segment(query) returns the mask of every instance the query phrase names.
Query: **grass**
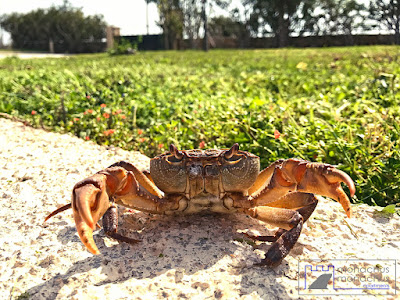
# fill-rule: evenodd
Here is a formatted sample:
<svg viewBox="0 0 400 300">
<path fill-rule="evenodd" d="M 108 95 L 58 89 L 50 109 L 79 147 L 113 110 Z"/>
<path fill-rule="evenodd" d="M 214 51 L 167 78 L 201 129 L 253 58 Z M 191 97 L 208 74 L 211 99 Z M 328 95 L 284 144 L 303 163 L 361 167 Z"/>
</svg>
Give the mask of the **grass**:
<svg viewBox="0 0 400 300">
<path fill-rule="evenodd" d="M 349 173 L 356 183 L 357 193 L 353 201 L 384 206 L 399 202 L 400 168 L 400 81 L 400 48 L 394 46 L 341 48 L 260 50 L 217 50 L 206 53 L 193 51 L 175 52 L 145 52 L 130 56 L 84 55 L 59 59 L 22 60 L 15 58 L 0 59 L 0 111 L 25 119 L 37 126 L 45 126 L 61 132 L 69 131 L 84 139 L 107 145 L 112 144 L 130 150 L 139 150 L 150 157 L 165 151 L 171 142 L 182 148 L 202 148 L 229 147 L 237 141 L 242 148 L 260 156 L 263 167 L 280 158 L 295 157 L 332 164 Z"/>
</svg>

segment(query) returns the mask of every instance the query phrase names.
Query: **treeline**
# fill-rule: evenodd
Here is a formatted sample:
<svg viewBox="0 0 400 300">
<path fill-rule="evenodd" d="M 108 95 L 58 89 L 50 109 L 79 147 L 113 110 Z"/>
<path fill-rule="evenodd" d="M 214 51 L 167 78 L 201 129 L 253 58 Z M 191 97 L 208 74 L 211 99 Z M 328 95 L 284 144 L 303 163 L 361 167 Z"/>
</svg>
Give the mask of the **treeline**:
<svg viewBox="0 0 400 300">
<path fill-rule="evenodd" d="M 224 11 L 223 16 L 211 17 L 207 23 L 207 29 L 211 36 L 217 36 L 234 37 L 240 39 L 245 46 L 247 40 L 256 37 L 273 37 L 277 40 L 276 44 L 280 47 L 288 46 L 289 36 L 320 35 L 344 35 L 351 36 L 356 33 L 363 33 L 373 30 L 381 30 L 395 35 L 395 43 L 400 45 L 400 0 L 370 0 L 369 2 L 352 0 L 242 0 L 238 1 L 224 0 L 146 0 L 157 3 L 160 16 L 159 26 L 163 29 L 165 39 L 164 44 L 167 49 L 175 49 L 178 41 L 187 38 L 194 48 L 194 41 L 202 37 L 204 33 L 204 22 L 207 13 L 211 11 Z"/>
<path fill-rule="evenodd" d="M 195 48 L 199 39 L 203 38 L 207 31 L 211 37 L 228 37 L 238 39 L 242 47 L 248 47 L 250 39 L 262 37 L 274 38 L 277 47 L 287 47 L 291 36 L 323 36 L 342 35 L 350 37 L 357 33 L 364 33 L 373 30 L 379 30 L 387 33 L 394 34 L 396 44 L 400 44 L 400 0 L 372 0 L 368 1 L 354 0 L 203 0 L 144 0 L 148 3 L 156 3 L 159 11 L 159 18 L 158 25 L 162 28 L 164 40 L 164 49 L 178 49 L 181 41 L 186 40 L 185 44 L 189 43 L 189 48 Z M 81 9 L 72 7 L 67 0 L 60 6 L 54 6 L 48 9 L 40 9 L 24 14 L 14 14 L 0 16 L 0 26 L 11 34 L 14 48 L 74 53 L 81 52 L 95 52 L 104 50 L 104 39 L 106 35 L 106 23 L 101 15 L 85 16 Z"/>
<path fill-rule="evenodd" d="M 68 1 L 64 1 L 63 5 L 59 6 L 54 6 L 48 9 L 38 9 L 25 14 L 15 13 L 1 16 L 0 21 L 0 25 L 4 30 L 9 32 L 11 36 L 13 48 L 18 49 L 40 50 L 44 51 L 57 52 L 79 53 L 86 52 L 98 52 L 104 50 L 104 39 L 106 35 L 106 23 L 101 15 L 85 16 L 81 9 L 72 7 Z"/>
</svg>

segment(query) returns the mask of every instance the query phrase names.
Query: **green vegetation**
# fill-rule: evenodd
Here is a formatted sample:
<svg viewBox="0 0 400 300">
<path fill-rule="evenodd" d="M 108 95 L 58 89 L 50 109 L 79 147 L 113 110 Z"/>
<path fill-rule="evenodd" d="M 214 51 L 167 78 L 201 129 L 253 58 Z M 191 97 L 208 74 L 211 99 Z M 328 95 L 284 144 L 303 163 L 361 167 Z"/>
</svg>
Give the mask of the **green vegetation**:
<svg viewBox="0 0 400 300">
<path fill-rule="evenodd" d="M 130 42 L 130 41 L 123 38 L 121 38 L 121 40 L 115 42 L 114 46 L 107 52 L 111 55 L 120 55 L 135 54 L 138 49 L 138 43 L 139 45 L 142 41 L 142 37 L 140 36 L 137 42 Z"/>
<path fill-rule="evenodd" d="M 151 52 L 130 56 L 87 55 L 61 59 L 20 60 L 15 58 L 0 60 L 0 111 L 25 119 L 37 126 L 51 127 L 56 131 L 69 131 L 82 138 L 106 145 L 112 144 L 127 149 L 138 150 L 149 156 L 153 156 L 167 149 L 170 142 L 181 148 L 202 148 L 229 147 L 236 141 L 242 148 L 260 156 L 263 167 L 280 158 L 297 157 L 313 161 L 330 163 L 349 173 L 356 183 L 357 189 L 355 201 L 384 206 L 398 202 L 400 198 L 400 108 L 398 104 L 400 100 L 400 48 L 394 46 L 321 49 L 241 50 L 213 51 L 209 53 L 195 52 Z"/>
</svg>

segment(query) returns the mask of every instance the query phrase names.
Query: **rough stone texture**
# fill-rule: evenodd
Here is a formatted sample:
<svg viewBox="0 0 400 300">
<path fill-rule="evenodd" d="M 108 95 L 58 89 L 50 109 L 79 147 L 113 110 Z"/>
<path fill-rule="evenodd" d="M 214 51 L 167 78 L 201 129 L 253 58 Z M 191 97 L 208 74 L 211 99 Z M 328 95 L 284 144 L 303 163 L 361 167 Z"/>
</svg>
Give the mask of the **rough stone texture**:
<svg viewBox="0 0 400 300">
<path fill-rule="evenodd" d="M 70 210 L 49 220 L 46 226 L 42 224 L 46 215 L 56 208 L 70 201 L 71 188 L 78 181 L 119 160 L 128 160 L 142 168 L 147 166 L 149 159 L 137 152 L 129 152 L 118 149 L 102 147 L 66 134 L 61 135 L 27 127 L 9 120 L 0 119 L 0 224 L 0 300 L 25 296 L 34 299 L 153 299 L 158 298 L 179 299 L 273 299 L 298 298 L 298 259 L 315 258 L 325 259 L 342 258 L 400 258 L 400 218 L 396 215 L 390 218 L 385 218 L 376 213 L 376 208 L 363 205 L 353 206 L 354 218 L 348 220 L 339 204 L 331 200 L 323 200 L 307 223 L 296 246 L 279 267 L 272 269 L 256 266 L 269 244 L 263 244 L 255 249 L 248 243 L 242 242 L 244 237 L 241 232 L 248 231 L 254 234 L 267 234 L 273 232 L 260 222 L 245 216 L 227 215 L 197 215 L 182 217 L 157 216 L 120 208 L 119 212 L 120 232 L 134 238 L 139 238 L 143 241 L 136 245 L 120 244 L 104 236 L 102 229 L 95 234 L 95 240 L 102 254 L 95 257 L 85 250 L 76 233 Z"/>
</svg>

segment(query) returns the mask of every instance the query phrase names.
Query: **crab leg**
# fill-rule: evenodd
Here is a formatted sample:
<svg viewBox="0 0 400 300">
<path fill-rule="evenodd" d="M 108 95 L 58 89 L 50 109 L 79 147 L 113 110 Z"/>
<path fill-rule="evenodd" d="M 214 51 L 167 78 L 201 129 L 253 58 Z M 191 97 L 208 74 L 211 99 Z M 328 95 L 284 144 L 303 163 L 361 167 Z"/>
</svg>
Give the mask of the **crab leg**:
<svg viewBox="0 0 400 300">
<path fill-rule="evenodd" d="M 263 180 L 267 179 L 267 184 L 262 186 L 259 179 L 255 182 L 255 188 L 250 188 L 253 192 L 252 196 L 254 202 L 254 206 L 268 205 L 272 202 L 291 192 L 300 191 L 298 192 L 312 193 L 329 197 L 339 202 L 344 209 L 348 217 L 351 217 L 351 209 L 349 199 L 341 186 L 342 181 L 349 187 L 351 197 L 355 192 L 355 188 L 354 183 L 350 177 L 344 172 L 339 170 L 332 166 L 327 164 L 313 163 L 307 161 L 295 159 L 289 159 L 273 165 L 273 169 L 267 168 L 265 173 L 261 172 L 261 176 L 264 176 Z"/>
<path fill-rule="evenodd" d="M 117 240 L 128 243 L 133 244 L 134 244 L 141 241 L 133 239 L 123 236 L 117 233 L 118 223 L 118 211 L 116 206 L 112 204 L 105 213 L 102 219 L 103 221 L 103 227 L 106 234 L 111 237 Z"/>
<path fill-rule="evenodd" d="M 310 216 L 314 210 L 318 202 L 318 200 L 315 195 L 304 193 L 291 193 L 273 203 L 272 204 L 276 207 L 268 207 L 264 206 L 252 208 L 247 210 L 246 213 L 251 216 L 272 225 L 280 227 L 274 236 L 253 236 L 246 234 L 249 237 L 255 240 L 263 241 L 274 242 L 268 250 L 260 264 L 272 267 L 280 264 L 294 246 L 300 235 L 303 224 Z"/>
<path fill-rule="evenodd" d="M 318 203 L 318 196 L 309 193 L 293 192 L 295 193 L 290 193 L 278 200 L 268 204 L 268 207 L 284 208 L 289 209 L 295 210 L 299 212 L 303 218 L 304 224 L 309 218 L 315 209 Z M 273 242 L 277 240 L 281 235 L 282 233 L 287 231 L 283 228 L 278 229 L 274 236 L 256 236 L 245 233 L 246 236 L 255 240 Z M 262 205 L 260 207 L 249 209 L 250 215 L 266 215 L 266 211 Z M 268 223 L 271 224 L 268 220 L 264 220 Z"/>
<path fill-rule="evenodd" d="M 260 192 L 262 188 L 266 188 L 265 187 L 269 182 L 271 178 L 276 167 L 280 165 L 285 160 L 281 159 L 276 161 L 266 168 L 260 172 L 257 178 L 255 183 L 253 185 L 248 191 L 249 195 L 257 194 L 257 192 Z"/>
<path fill-rule="evenodd" d="M 318 203 L 318 196 L 310 193 L 294 192 L 290 193 L 278 200 L 270 203 L 267 205 L 270 207 L 284 208 L 296 210 L 302 215 L 304 223 L 306 222 L 314 211 Z"/>
<path fill-rule="evenodd" d="M 154 182 L 151 178 L 150 173 L 146 171 L 142 172 L 132 164 L 128 162 L 124 161 L 119 161 L 121 162 L 115 163 L 108 168 L 115 167 L 121 167 L 128 171 L 131 171 L 140 184 L 148 191 L 154 195 L 158 196 L 160 199 L 163 195 L 162 192 L 155 186 Z"/>
<path fill-rule="evenodd" d="M 44 223 L 49 219 L 54 216 L 61 212 L 71 208 L 72 207 L 71 203 L 69 203 L 57 209 L 51 213 L 45 218 Z"/>
<path fill-rule="evenodd" d="M 247 213 L 251 216 L 265 222 L 287 230 L 287 231 L 280 230 L 280 237 L 276 236 L 277 240 L 273 243 L 266 253 L 264 258 L 260 264 L 273 267 L 281 263 L 284 257 L 286 257 L 297 241 L 300 235 L 303 223 L 303 219 L 300 213 L 294 210 L 282 208 L 268 207 L 257 207 L 249 210 Z"/>
</svg>

